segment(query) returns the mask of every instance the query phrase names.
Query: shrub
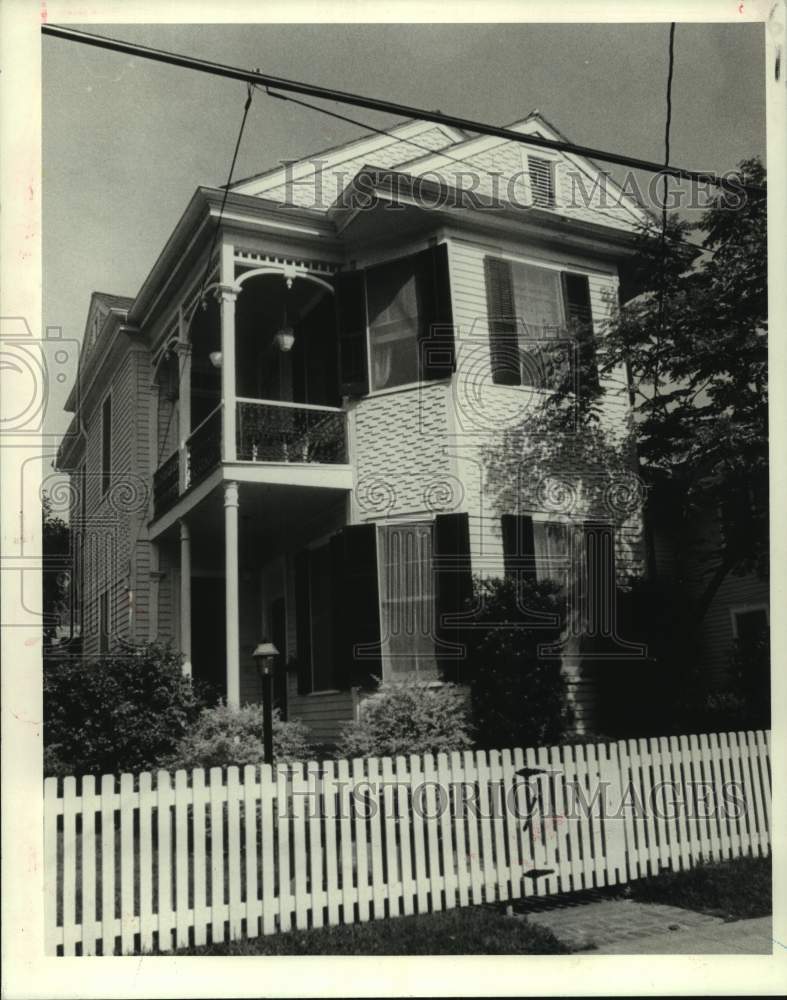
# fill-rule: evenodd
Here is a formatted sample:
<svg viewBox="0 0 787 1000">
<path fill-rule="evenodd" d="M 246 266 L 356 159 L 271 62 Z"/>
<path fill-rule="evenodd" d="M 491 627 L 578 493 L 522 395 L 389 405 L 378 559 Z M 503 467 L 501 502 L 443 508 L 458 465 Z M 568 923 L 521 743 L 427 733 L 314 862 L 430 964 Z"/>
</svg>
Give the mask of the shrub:
<svg viewBox="0 0 787 1000">
<path fill-rule="evenodd" d="M 412 680 L 380 685 L 379 691 L 362 702 L 359 719 L 343 726 L 336 752 L 338 758 L 376 757 L 458 751 L 470 748 L 473 743 L 465 695 L 455 685 L 447 684 L 431 686 L 427 683 Z"/>
<path fill-rule="evenodd" d="M 219 767 L 234 765 L 241 767 L 250 764 L 256 765 L 264 762 L 264 735 L 262 706 L 250 703 L 237 710 L 230 710 L 224 703 L 214 707 L 204 709 L 195 723 L 182 738 L 172 753 L 161 765 L 170 770 Z M 273 712 L 273 749 L 275 762 L 303 761 L 309 758 L 308 729 L 300 720 L 282 721 L 277 709 Z"/>
<path fill-rule="evenodd" d="M 480 607 L 468 636 L 473 717 L 479 748 L 550 745 L 560 742 L 571 722 L 571 711 L 568 705 L 566 684 L 559 658 L 539 656 L 538 646 L 559 640 L 565 615 L 565 604 L 557 584 L 550 581 L 495 579 L 475 579 L 474 586 L 476 607 Z M 533 618 L 539 615 L 552 615 L 555 624 L 537 623 Z M 476 628 L 477 623 L 489 622 L 486 628 Z"/>
<path fill-rule="evenodd" d="M 93 661 L 53 657 L 46 660 L 44 672 L 44 717 L 45 773 L 53 776 L 102 774 L 145 771 L 155 768 L 172 750 L 197 717 L 203 705 L 199 692 L 182 673 L 180 655 L 167 647 L 150 644 L 136 650 L 110 654 Z"/>
</svg>

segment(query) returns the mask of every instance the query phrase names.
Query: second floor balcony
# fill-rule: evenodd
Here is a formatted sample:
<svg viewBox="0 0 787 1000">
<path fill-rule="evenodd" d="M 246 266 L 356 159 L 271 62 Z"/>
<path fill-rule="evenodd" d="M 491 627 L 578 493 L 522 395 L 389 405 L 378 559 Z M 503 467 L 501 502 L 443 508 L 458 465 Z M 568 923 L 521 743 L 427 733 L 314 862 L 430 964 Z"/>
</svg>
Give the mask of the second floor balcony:
<svg viewBox="0 0 787 1000">
<path fill-rule="evenodd" d="M 162 515 L 187 491 L 197 485 L 223 464 L 276 467 L 279 479 L 288 480 L 287 466 L 302 465 L 344 466 L 348 464 L 347 413 L 339 407 L 245 398 L 235 400 L 235 455 L 226 455 L 224 403 L 220 404 L 205 417 L 181 446 L 159 465 L 154 474 L 154 518 Z"/>
</svg>

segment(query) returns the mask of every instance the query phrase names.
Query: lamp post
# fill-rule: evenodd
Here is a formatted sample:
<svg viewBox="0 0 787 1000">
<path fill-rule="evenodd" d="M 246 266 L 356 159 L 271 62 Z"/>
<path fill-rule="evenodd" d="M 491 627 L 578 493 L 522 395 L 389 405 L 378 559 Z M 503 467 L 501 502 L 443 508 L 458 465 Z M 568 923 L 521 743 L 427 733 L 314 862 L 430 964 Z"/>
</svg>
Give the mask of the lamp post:
<svg viewBox="0 0 787 1000">
<path fill-rule="evenodd" d="M 272 713 L 273 703 L 273 660 L 278 655 L 278 651 L 274 644 L 264 639 L 255 649 L 253 654 L 262 682 L 264 755 L 265 763 L 272 764 L 273 759 Z"/>
</svg>

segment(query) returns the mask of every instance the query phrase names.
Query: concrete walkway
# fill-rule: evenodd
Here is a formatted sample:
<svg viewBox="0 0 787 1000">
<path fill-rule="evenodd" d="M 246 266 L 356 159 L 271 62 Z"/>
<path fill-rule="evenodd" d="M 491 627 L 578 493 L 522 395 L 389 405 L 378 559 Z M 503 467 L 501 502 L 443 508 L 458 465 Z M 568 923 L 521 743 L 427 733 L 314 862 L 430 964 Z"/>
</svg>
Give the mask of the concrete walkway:
<svg viewBox="0 0 787 1000">
<path fill-rule="evenodd" d="M 773 948 L 771 916 L 727 922 L 721 921 L 712 925 L 699 926 L 684 930 L 628 938 L 596 948 L 593 953 L 616 954 L 771 954 Z"/>
<path fill-rule="evenodd" d="M 629 899 L 606 899 L 579 902 L 568 899 L 548 905 L 517 907 L 518 916 L 526 918 L 529 923 L 547 928 L 572 951 L 614 954 L 769 954 L 773 947 L 770 917 L 728 922 L 718 917 L 663 904 L 637 902 Z"/>
</svg>

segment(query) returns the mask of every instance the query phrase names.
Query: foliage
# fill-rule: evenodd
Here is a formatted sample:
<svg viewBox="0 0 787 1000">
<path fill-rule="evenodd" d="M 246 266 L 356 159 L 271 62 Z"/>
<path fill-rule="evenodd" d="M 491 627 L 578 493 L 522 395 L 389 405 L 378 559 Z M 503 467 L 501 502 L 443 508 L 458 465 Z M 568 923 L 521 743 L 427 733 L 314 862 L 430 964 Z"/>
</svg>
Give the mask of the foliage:
<svg viewBox="0 0 787 1000">
<path fill-rule="evenodd" d="M 466 699 L 460 689 L 450 684 L 431 686 L 425 682 L 409 680 L 381 685 L 378 692 L 362 702 L 359 719 L 345 725 L 342 730 L 336 753 L 337 758 L 377 757 L 459 751 L 472 747 L 472 734 L 467 715 Z"/>
<path fill-rule="evenodd" d="M 205 708 L 162 765 L 169 770 L 253 765 L 264 762 L 264 734 L 262 705 L 248 704 L 237 710 L 232 710 L 222 703 L 214 707 Z M 273 712 L 273 749 L 275 762 L 303 761 L 309 758 L 308 729 L 300 720 L 282 721 L 277 709 Z"/>
<path fill-rule="evenodd" d="M 496 908 L 473 906 L 426 914 L 404 916 L 393 919 L 306 930 L 293 930 L 286 933 L 183 949 L 176 954 L 187 955 L 382 955 L 560 954 L 569 951 L 548 929 L 503 915 Z"/>
<path fill-rule="evenodd" d="M 44 718 L 45 774 L 58 776 L 115 774 L 153 769 L 170 753 L 198 716 L 202 703 L 199 693 L 182 673 L 180 656 L 167 647 L 151 643 L 134 651 L 110 654 L 93 661 L 51 658 L 46 661 L 44 673 Z"/>
<path fill-rule="evenodd" d="M 565 602 L 556 583 L 551 581 L 535 582 L 524 579 L 517 581 L 506 579 L 478 579 L 474 581 L 475 603 L 480 609 L 468 637 L 473 715 L 479 747 L 541 746 L 559 743 L 572 721 L 565 679 L 558 656 L 546 654 L 542 647 L 559 641 L 565 620 Z"/>
<path fill-rule="evenodd" d="M 721 510 L 721 532 L 699 554 L 718 565 L 693 607 L 695 621 L 700 621 L 726 573 L 757 572 L 764 577 L 768 569 L 768 402 L 766 194 L 750 191 L 718 193 L 696 227 L 672 222 L 672 234 L 684 237 L 693 229 L 703 231 L 702 247 L 708 252 L 694 262 L 684 244 L 668 238 L 662 246 L 659 233 L 650 227 L 641 234 L 636 280 L 639 294 L 616 310 L 598 348 L 603 372 L 625 363 L 630 374 L 638 449 L 642 464 L 653 475 L 662 474 L 672 486 L 678 501 L 676 528 L 684 527 L 678 542 L 681 551 L 697 553 L 693 518 L 699 513 Z M 765 186 L 765 173 L 761 163 L 756 158 L 741 163 L 735 176 L 739 182 Z M 662 260 L 668 273 L 662 281 Z"/>
<path fill-rule="evenodd" d="M 42 585 L 43 637 L 45 646 L 50 646 L 57 636 L 57 626 L 62 623 L 68 609 L 70 583 L 68 573 L 62 568 L 63 560 L 70 555 L 70 530 L 68 524 L 52 512 L 52 503 L 50 498 L 45 492 L 42 497 L 42 550 L 43 562 Z"/>
<path fill-rule="evenodd" d="M 768 916 L 772 911 L 772 867 L 770 858 L 744 857 L 729 861 L 703 864 L 691 870 L 682 872 L 663 872 L 658 875 L 631 882 L 631 898 L 640 901 L 676 906 L 722 917 L 729 920 Z"/>
<path fill-rule="evenodd" d="M 735 690 L 743 703 L 744 714 L 741 721 L 748 728 L 769 728 L 771 724 L 770 683 L 771 662 L 769 634 L 763 636 L 736 640 L 732 655 L 732 670 Z"/>
</svg>

